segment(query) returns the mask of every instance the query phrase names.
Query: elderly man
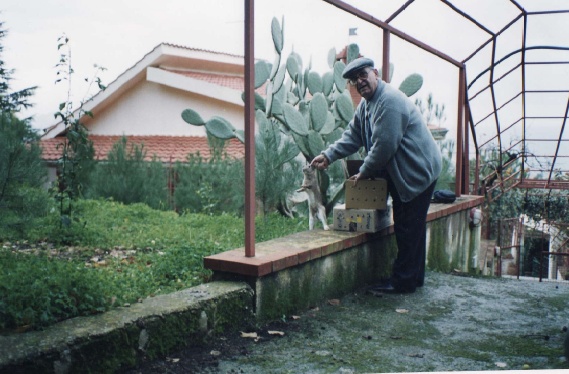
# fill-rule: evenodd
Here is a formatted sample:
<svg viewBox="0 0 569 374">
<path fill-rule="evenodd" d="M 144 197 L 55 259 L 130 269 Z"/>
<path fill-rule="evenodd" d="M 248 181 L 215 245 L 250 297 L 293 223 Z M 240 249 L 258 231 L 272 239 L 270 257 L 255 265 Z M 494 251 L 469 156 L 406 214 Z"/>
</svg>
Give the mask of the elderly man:
<svg viewBox="0 0 569 374">
<path fill-rule="evenodd" d="M 377 177 L 385 178 L 388 183 L 388 191 L 393 200 L 393 217 L 398 253 L 392 269 L 392 278 L 374 287 L 375 290 L 388 293 L 412 293 L 424 283 L 426 244 L 426 217 L 436 182 L 441 170 L 441 158 L 440 151 L 425 123 L 420 112 L 413 102 L 401 92 L 381 80 L 372 60 L 367 58 L 358 58 L 347 65 L 342 76 L 355 86 L 363 99 L 356 109 L 354 117 L 340 139 L 312 160 L 311 164 L 321 170 L 326 169 L 331 162 L 355 153 L 363 146 L 367 153 L 357 175 L 350 177 L 355 181 Z"/>
</svg>

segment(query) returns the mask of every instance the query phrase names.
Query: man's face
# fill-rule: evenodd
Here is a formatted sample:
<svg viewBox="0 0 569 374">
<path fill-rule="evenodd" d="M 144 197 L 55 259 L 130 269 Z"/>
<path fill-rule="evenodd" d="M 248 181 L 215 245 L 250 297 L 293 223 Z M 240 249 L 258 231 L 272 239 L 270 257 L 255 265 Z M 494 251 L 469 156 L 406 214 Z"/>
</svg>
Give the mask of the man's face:
<svg viewBox="0 0 569 374">
<path fill-rule="evenodd" d="M 356 72 L 350 80 L 350 84 L 355 86 L 360 95 L 366 99 L 370 99 L 373 95 L 378 85 L 378 79 L 379 79 L 377 70 L 366 67 Z"/>
</svg>

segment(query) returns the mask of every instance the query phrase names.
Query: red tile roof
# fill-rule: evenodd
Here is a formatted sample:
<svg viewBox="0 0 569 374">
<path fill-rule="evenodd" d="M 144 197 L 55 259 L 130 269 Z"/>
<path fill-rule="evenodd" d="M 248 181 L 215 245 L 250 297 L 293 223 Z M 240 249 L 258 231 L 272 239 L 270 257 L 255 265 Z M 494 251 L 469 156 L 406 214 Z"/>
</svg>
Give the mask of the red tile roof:
<svg viewBox="0 0 569 374">
<path fill-rule="evenodd" d="M 199 80 L 240 91 L 244 91 L 244 77 L 240 76 L 224 74 L 209 73 L 203 72 L 188 71 L 184 71 L 169 69 L 162 69 L 170 72 L 178 74 L 195 79 Z M 260 87 L 256 89 L 257 93 L 265 97 L 266 89 L 266 83 Z"/>
<path fill-rule="evenodd" d="M 193 136 L 127 136 L 127 146 L 130 148 L 132 144 L 143 145 L 146 152 L 145 160 L 150 161 L 154 155 L 161 161 L 165 163 L 179 161 L 186 162 L 188 154 L 194 154 L 198 153 L 207 160 L 210 156 L 210 152 L 207 137 Z M 93 142 L 95 150 L 95 159 L 100 160 L 106 160 L 109 152 L 115 144 L 123 137 L 120 136 L 90 135 L 89 137 Z M 39 142 L 42 149 L 42 159 L 45 161 L 57 161 L 61 156 L 62 152 L 63 136 L 49 139 L 43 139 Z M 236 139 L 232 139 L 226 144 L 225 151 L 228 156 L 236 158 L 244 158 L 244 145 Z"/>
</svg>

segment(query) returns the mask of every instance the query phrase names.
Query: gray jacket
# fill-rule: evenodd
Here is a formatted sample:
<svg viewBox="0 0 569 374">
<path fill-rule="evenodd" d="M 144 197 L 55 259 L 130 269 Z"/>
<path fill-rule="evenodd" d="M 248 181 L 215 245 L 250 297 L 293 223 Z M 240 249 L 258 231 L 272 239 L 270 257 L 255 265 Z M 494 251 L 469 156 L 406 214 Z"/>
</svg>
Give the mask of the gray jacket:
<svg viewBox="0 0 569 374">
<path fill-rule="evenodd" d="M 340 139 L 322 153 L 327 157 L 330 163 L 355 153 L 363 146 L 368 152 L 360 171 L 363 177 L 377 177 L 381 172 L 386 170 L 394 184 L 402 201 L 407 202 L 419 195 L 439 177 L 442 165 L 440 150 L 424 121 L 422 116 L 415 104 L 400 91 L 379 80 L 377 89 L 370 101 L 362 100 L 356 109 L 354 117 Z M 366 109 L 369 113 L 370 122 L 366 120 Z"/>
</svg>

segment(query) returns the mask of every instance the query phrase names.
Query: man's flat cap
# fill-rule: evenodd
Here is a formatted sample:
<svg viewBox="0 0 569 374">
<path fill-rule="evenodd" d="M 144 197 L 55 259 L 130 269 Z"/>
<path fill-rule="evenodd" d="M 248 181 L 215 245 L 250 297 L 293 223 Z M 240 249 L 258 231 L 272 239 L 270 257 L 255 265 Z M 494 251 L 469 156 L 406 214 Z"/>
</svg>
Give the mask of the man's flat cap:
<svg viewBox="0 0 569 374">
<path fill-rule="evenodd" d="M 362 57 L 355 59 L 348 64 L 343 71 L 342 76 L 343 78 L 348 79 L 355 73 L 359 70 L 366 67 L 374 67 L 374 61 L 368 58 Z"/>
</svg>

